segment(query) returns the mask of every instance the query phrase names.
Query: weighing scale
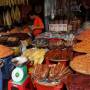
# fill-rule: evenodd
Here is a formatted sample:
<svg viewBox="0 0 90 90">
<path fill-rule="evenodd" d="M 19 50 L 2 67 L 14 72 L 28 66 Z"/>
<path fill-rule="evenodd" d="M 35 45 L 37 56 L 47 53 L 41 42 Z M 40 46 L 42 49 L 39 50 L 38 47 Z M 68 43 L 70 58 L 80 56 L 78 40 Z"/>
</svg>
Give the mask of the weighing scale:
<svg viewBox="0 0 90 90">
<path fill-rule="evenodd" d="M 11 76 L 14 84 L 22 85 L 25 80 L 26 80 L 28 76 L 27 71 L 27 66 L 25 65 L 27 61 L 27 59 L 25 57 L 21 56 L 19 57 L 17 57 L 12 60 L 12 63 L 17 67 L 12 71 L 12 75 Z"/>
</svg>

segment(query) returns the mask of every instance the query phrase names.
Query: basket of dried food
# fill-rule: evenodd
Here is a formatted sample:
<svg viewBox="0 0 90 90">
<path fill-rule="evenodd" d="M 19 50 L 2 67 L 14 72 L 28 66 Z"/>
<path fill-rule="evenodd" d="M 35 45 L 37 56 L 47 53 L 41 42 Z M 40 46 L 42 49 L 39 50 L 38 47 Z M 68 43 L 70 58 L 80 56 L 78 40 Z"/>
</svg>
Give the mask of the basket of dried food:
<svg viewBox="0 0 90 90">
<path fill-rule="evenodd" d="M 76 35 L 75 38 L 76 40 L 87 41 L 88 40 L 89 42 L 90 36 L 90 30 L 88 29 L 84 29 L 83 31 L 78 34 L 80 35 Z"/>
<path fill-rule="evenodd" d="M 78 52 L 85 53 L 90 53 L 90 41 L 89 40 L 85 41 L 87 40 L 83 41 L 74 45 L 73 46 L 73 50 Z"/>
<path fill-rule="evenodd" d="M 32 77 L 32 80 L 34 80 L 34 84 L 37 89 L 38 90 L 42 90 L 43 87 L 43 90 L 51 90 L 49 89 L 54 90 L 61 90 L 63 87 L 62 78 L 63 80 L 64 76 L 68 75 L 70 72 L 69 68 L 64 66 L 65 65 L 63 65 L 59 63 L 57 64 L 50 65 L 42 64 L 36 65 L 33 70 L 31 77 Z"/>
<path fill-rule="evenodd" d="M 72 74 L 68 75 L 68 76 L 64 81 L 64 82 L 66 86 L 67 90 L 90 90 L 90 76 L 89 75 L 75 74 Z"/>
<path fill-rule="evenodd" d="M 61 49 L 54 49 L 49 51 L 48 51 L 45 56 L 45 59 L 47 64 L 56 63 L 60 62 L 61 63 L 65 65 L 66 66 L 68 62 L 68 53 L 66 49 L 65 51 Z"/>
<path fill-rule="evenodd" d="M 86 75 L 90 75 L 90 68 L 89 70 L 90 66 L 90 54 L 84 54 L 86 55 L 81 55 L 74 58 L 70 63 L 70 67 L 75 71 L 79 73 L 86 74 Z"/>
</svg>

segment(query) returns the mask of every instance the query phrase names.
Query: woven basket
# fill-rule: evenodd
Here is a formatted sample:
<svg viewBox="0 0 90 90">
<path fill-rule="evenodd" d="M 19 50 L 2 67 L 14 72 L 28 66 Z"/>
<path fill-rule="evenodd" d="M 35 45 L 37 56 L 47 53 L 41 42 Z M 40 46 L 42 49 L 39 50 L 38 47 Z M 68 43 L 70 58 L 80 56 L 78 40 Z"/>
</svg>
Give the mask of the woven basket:
<svg viewBox="0 0 90 90">
<path fill-rule="evenodd" d="M 86 75 L 78 74 L 73 74 L 69 76 L 68 76 L 66 80 L 64 80 L 67 88 L 67 90 L 90 90 L 90 76 Z"/>
</svg>

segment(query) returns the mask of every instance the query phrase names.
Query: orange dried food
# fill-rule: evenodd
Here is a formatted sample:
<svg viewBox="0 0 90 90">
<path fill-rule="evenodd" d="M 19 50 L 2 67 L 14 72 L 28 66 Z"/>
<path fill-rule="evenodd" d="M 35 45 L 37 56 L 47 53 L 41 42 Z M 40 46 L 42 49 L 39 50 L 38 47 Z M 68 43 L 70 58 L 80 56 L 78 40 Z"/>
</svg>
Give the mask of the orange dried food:
<svg viewBox="0 0 90 90">
<path fill-rule="evenodd" d="M 13 50 L 8 47 L 4 46 L 5 45 L 0 45 L 0 58 L 4 58 L 9 56 L 13 54 L 14 53 Z"/>
<path fill-rule="evenodd" d="M 53 59 L 60 60 L 62 55 L 61 52 L 61 50 L 57 49 L 53 49 L 55 50 L 51 50 L 46 53 L 45 58 L 47 60 Z"/>
<path fill-rule="evenodd" d="M 78 56 L 73 59 L 74 60 L 70 62 L 70 66 L 74 71 L 84 74 L 89 74 L 90 76 L 90 54 L 88 54 L 84 55 Z"/>
<path fill-rule="evenodd" d="M 75 39 L 85 41 L 86 40 L 90 41 L 90 34 L 86 34 L 88 35 L 79 35 L 75 37 Z"/>
<path fill-rule="evenodd" d="M 77 36 L 75 38 L 78 40 L 89 40 L 90 38 L 90 30 L 86 30 L 82 32 Z"/>
<path fill-rule="evenodd" d="M 79 43 L 78 43 L 73 46 L 73 50 L 78 52 L 89 53 L 90 53 L 90 41 L 83 41 Z"/>
<path fill-rule="evenodd" d="M 90 35 L 90 29 L 86 30 L 80 33 L 80 35 Z"/>
</svg>

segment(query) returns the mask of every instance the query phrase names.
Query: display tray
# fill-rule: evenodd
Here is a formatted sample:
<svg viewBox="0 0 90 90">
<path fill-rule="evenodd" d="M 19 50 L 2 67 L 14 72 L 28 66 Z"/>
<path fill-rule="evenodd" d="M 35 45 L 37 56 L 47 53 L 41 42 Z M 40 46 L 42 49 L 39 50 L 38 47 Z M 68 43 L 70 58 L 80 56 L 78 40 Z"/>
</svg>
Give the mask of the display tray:
<svg viewBox="0 0 90 90">
<path fill-rule="evenodd" d="M 27 58 L 20 56 L 21 57 L 16 57 L 11 60 L 12 63 L 16 66 L 20 66 L 24 65 L 28 62 Z"/>
<path fill-rule="evenodd" d="M 65 61 L 69 61 L 67 60 L 59 59 L 61 60 L 53 59 L 49 59 L 51 61 L 56 62 Z"/>
<path fill-rule="evenodd" d="M 84 54 L 86 55 L 81 55 L 74 58 L 70 63 L 70 67 L 75 71 L 82 74 L 90 75 L 90 54 Z"/>
</svg>

